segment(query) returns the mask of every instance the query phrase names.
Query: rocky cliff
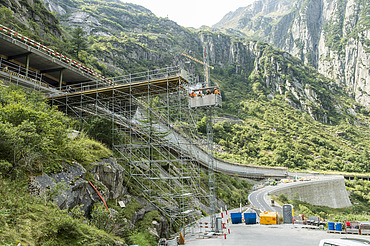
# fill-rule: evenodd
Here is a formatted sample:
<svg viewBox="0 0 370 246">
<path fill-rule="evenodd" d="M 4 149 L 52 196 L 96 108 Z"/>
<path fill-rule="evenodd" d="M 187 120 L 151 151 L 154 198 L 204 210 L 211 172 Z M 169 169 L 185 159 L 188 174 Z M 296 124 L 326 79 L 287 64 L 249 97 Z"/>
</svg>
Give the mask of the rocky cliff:
<svg viewBox="0 0 370 246">
<path fill-rule="evenodd" d="M 229 64 L 233 64 L 235 73 L 240 74 L 245 80 L 244 87 L 241 92 L 245 94 L 249 94 L 253 93 L 257 96 L 264 94 L 270 99 L 274 99 L 275 95 L 280 95 L 284 96 L 286 101 L 293 107 L 310 114 L 312 118 L 321 122 L 332 124 L 334 119 L 328 116 L 335 116 L 348 114 L 348 112 L 353 112 L 355 117 L 356 106 L 351 104 L 347 105 L 343 104 L 339 98 L 343 94 L 343 90 L 332 81 L 326 78 L 311 67 L 303 65 L 302 61 L 287 53 L 273 48 L 265 43 L 257 41 L 236 40 L 222 34 L 203 33 L 201 36 L 202 41 L 207 42 L 210 50 L 210 59 L 213 64 L 217 64 L 226 69 Z M 225 87 L 225 97 L 231 96 L 236 94 L 235 90 Z"/>
<path fill-rule="evenodd" d="M 232 99 L 231 94 L 240 93 L 248 94 L 248 86 L 255 88 L 255 94 L 259 97 L 258 87 L 263 86 L 262 92 L 271 99 L 277 94 L 285 96 L 287 101 L 295 108 L 309 113 L 311 117 L 322 122 L 329 123 L 334 121 L 328 118 L 329 114 L 347 114 L 347 107 L 353 111 L 357 108 L 353 105 L 344 105 L 337 100 L 335 85 L 311 68 L 305 67 L 303 63 L 286 52 L 282 52 L 261 42 L 249 41 L 244 38 L 234 38 L 230 35 L 205 29 L 196 32 L 182 27 L 172 21 L 165 18 L 158 18 L 148 10 L 138 5 L 126 4 L 114 1 L 94 1 L 88 5 L 82 1 L 58 1 L 48 0 L 45 5 L 52 11 L 57 13 L 61 24 L 70 29 L 80 25 L 89 36 L 91 60 L 97 59 L 107 70 L 123 73 L 142 71 L 152 68 L 162 67 L 170 65 L 179 65 L 192 73 L 201 73 L 201 65 L 186 64 L 187 58 L 181 56 L 181 52 L 185 52 L 201 59 L 201 51 L 202 43 L 207 43 L 209 48 L 210 62 L 217 67 L 216 72 L 220 74 L 225 70 L 234 67 L 234 73 L 239 74 L 246 85 L 236 91 L 234 86 L 219 80 L 225 91 L 225 100 Z M 263 31 L 267 41 L 267 34 L 273 31 L 282 35 L 290 30 L 282 30 L 292 12 L 292 8 L 298 10 L 302 8 L 295 1 L 289 0 L 281 2 L 257 2 L 248 9 L 239 8 L 239 25 L 241 29 L 242 16 L 249 14 L 250 19 L 254 21 L 255 30 L 263 30 L 263 28 L 255 26 L 256 23 L 263 23 L 276 22 L 280 23 L 275 29 L 271 27 Z M 289 52 L 297 53 L 297 42 L 293 41 Z M 233 23 L 235 19 L 231 13 L 229 23 Z M 281 41 L 277 34 L 273 37 L 276 41 Z M 266 14 L 267 18 L 261 22 L 260 18 L 265 18 L 261 13 Z M 252 16 L 257 14 L 261 16 L 258 20 Z M 285 23 L 278 22 L 282 18 Z M 281 13 L 276 13 L 277 8 Z M 301 58 L 306 58 L 305 53 Z M 306 45 L 312 45 L 313 41 Z"/>
<path fill-rule="evenodd" d="M 25 1 L 13 0 L 5 0 L 0 2 L 0 18 L 1 24 L 8 26 L 10 28 L 14 28 L 20 30 L 22 30 L 23 34 L 36 39 L 39 41 L 47 39 L 49 42 L 51 38 L 50 34 L 55 38 L 61 38 L 62 34 L 62 31 L 58 24 L 60 23 L 55 16 L 45 8 L 42 1 L 38 0 L 29 0 Z"/>
<path fill-rule="evenodd" d="M 215 27 L 223 29 L 236 29 L 250 37 L 265 41 L 298 57 L 306 64 L 312 66 L 326 76 L 333 79 L 342 86 L 363 105 L 370 109 L 370 89 L 369 84 L 370 76 L 369 72 L 370 64 L 370 37 L 369 2 L 361 0 L 311 0 L 307 1 L 295 0 L 281 0 L 277 1 L 267 0 L 257 1 L 250 5 L 239 9 L 226 15 Z"/>
</svg>

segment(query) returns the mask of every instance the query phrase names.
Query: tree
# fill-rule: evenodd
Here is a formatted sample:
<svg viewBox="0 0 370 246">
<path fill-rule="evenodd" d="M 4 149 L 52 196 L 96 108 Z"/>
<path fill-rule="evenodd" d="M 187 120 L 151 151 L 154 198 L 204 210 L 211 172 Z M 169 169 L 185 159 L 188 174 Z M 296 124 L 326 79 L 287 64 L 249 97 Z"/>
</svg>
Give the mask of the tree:
<svg viewBox="0 0 370 246">
<path fill-rule="evenodd" d="M 86 33 L 81 27 L 78 27 L 74 29 L 72 33 L 72 40 L 71 38 L 72 50 L 74 54 L 75 52 L 77 59 L 79 56 L 79 52 L 86 49 L 87 47 L 87 38 L 85 37 Z"/>
</svg>

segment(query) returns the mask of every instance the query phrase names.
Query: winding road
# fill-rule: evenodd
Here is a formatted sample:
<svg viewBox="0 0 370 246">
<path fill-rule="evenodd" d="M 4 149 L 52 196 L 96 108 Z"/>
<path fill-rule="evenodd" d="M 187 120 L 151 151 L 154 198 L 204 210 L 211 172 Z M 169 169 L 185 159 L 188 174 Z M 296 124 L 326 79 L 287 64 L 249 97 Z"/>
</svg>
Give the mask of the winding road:
<svg viewBox="0 0 370 246">
<path fill-rule="evenodd" d="M 301 181 L 281 183 L 275 186 L 267 186 L 252 192 L 248 197 L 249 202 L 256 208 L 262 211 L 272 211 L 281 213 L 282 209 L 279 205 L 271 206 L 270 203 L 271 199 L 268 194 L 275 194 L 277 195 L 282 192 L 287 192 L 293 189 L 299 197 L 298 198 L 299 200 L 308 202 L 314 205 L 327 206 L 337 208 L 352 206 L 345 188 L 344 177 L 339 175 L 315 175 L 304 173 L 291 173 L 292 176 L 298 175 L 303 177 L 306 176 L 306 181 Z"/>
<path fill-rule="evenodd" d="M 282 208 L 279 206 L 271 206 L 271 204 L 270 200 L 271 200 L 268 195 L 270 191 L 274 190 L 277 187 L 273 186 L 268 186 L 263 188 L 262 188 L 255 191 L 249 194 L 248 199 L 249 203 L 255 207 L 262 211 L 268 211 L 277 212 L 282 215 Z"/>
</svg>

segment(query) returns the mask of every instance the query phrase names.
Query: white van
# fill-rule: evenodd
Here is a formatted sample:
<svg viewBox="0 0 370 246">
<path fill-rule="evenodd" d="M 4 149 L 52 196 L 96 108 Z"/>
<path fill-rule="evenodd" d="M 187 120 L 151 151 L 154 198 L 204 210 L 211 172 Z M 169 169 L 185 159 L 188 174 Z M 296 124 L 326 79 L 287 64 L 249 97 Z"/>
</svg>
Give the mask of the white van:
<svg viewBox="0 0 370 246">
<path fill-rule="evenodd" d="M 346 238 L 342 238 L 340 239 L 325 239 L 321 240 L 319 246 L 361 246 L 370 245 L 370 241 L 364 239 Z"/>
</svg>

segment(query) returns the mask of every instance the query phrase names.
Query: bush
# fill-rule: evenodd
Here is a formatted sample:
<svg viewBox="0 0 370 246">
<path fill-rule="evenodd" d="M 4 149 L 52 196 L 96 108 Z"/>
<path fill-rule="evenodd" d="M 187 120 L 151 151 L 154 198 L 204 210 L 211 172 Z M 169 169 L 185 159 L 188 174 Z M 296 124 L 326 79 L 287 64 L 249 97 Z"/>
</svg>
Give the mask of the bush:
<svg viewBox="0 0 370 246">
<path fill-rule="evenodd" d="M 152 236 L 147 232 L 134 232 L 129 238 L 131 244 L 135 244 L 142 246 L 151 246 L 155 245 L 155 240 L 153 245 L 153 241 L 153 236 Z"/>
<path fill-rule="evenodd" d="M 103 145 L 90 139 L 82 133 L 75 139 L 69 139 L 68 134 L 76 124 L 76 122 L 48 105 L 41 94 L 35 92 L 28 94 L 20 88 L 15 86 L 6 87 L 0 86 L 0 173 L 16 176 L 23 173 L 35 173 L 44 172 L 48 173 L 62 171 L 61 163 L 65 162 L 70 163 L 73 159 L 85 165 L 106 157 L 112 156 L 112 152 Z"/>
<path fill-rule="evenodd" d="M 23 245 L 109 245 L 114 245 L 114 241 L 124 241 L 123 239 L 110 235 L 103 231 L 84 223 L 85 218 L 77 219 L 69 216 L 67 211 L 59 209 L 55 203 L 51 202 L 44 203 L 44 199 L 42 198 L 29 195 L 27 191 L 27 180 L 20 179 L 16 181 L 7 180 L 0 177 L 0 237 L 0 245 L 16 245 L 20 243 Z"/>
<path fill-rule="evenodd" d="M 108 232 L 112 231 L 112 230 L 114 226 L 114 221 L 110 214 L 111 213 L 107 211 L 104 205 L 99 203 L 95 203 L 90 215 L 91 217 L 91 223 L 98 228 L 104 230 Z"/>
<path fill-rule="evenodd" d="M 288 198 L 283 194 L 281 194 L 277 197 L 279 198 L 277 199 L 283 203 L 288 203 Z"/>
</svg>

